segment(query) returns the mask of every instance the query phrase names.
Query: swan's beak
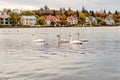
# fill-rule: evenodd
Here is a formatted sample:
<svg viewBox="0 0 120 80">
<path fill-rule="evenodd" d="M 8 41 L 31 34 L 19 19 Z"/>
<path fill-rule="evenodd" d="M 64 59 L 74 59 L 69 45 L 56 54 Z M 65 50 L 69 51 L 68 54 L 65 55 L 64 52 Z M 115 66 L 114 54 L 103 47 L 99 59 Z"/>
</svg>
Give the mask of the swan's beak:
<svg viewBox="0 0 120 80">
<path fill-rule="evenodd" d="M 67 35 L 71 37 L 73 35 L 69 34 L 71 35 Z"/>
<path fill-rule="evenodd" d="M 60 37 L 60 35 L 57 35 L 57 37 Z"/>
<path fill-rule="evenodd" d="M 79 33 L 80 32 L 76 33 L 79 34 Z"/>
</svg>

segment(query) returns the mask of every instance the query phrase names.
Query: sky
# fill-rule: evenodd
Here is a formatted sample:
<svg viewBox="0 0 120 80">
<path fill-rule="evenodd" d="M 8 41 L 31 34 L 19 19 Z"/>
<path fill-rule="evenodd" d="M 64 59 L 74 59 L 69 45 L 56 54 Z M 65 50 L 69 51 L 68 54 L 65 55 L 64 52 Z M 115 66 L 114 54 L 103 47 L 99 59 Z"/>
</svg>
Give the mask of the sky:
<svg viewBox="0 0 120 80">
<path fill-rule="evenodd" d="M 116 10 L 119 11 L 120 11 L 120 0 L 0 0 L 0 9 L 6 8 L 13 9 L 28 9 L 26 10 L 35 9 L 40 9 L 40 8 L 45 6 L 46 5 L 51 9 L 60 9 L 60 7 L 62 8 L 69 9 L 67 8 L 71 7 L 71 9 L 76 10 L 81 10 L 84 5 L 85 9 L 90 10 L 98 11 L 102 9 L 103 10 L 105 9 L 107 11 L 112 11 L 112 12 Z"/>
</svg>

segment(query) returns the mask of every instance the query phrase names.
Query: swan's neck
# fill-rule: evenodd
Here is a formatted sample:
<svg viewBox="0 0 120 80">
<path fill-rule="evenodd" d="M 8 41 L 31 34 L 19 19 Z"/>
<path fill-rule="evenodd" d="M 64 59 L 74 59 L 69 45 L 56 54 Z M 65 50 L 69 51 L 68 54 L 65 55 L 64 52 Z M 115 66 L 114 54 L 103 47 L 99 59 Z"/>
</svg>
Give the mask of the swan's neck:
<svg viewBox="0 0 120 80">
<path fill-rule="evenodd" d="M 80 40 L 80 37 L 78 33 L 78 40 Z"/>
<path fill-rule="evenodd" d="M 58 42 L 60 42 L 60 37 L 58 37 Z"/>
<path fill-rule="evenodd" d="M 36 39 L 34 35 L 33 37 L 33 41 Z"/>
<path fill-rule="evenodd" d="M 70 43 L 72 40 L 72 35 L 70 38 Z"/>
</svg>

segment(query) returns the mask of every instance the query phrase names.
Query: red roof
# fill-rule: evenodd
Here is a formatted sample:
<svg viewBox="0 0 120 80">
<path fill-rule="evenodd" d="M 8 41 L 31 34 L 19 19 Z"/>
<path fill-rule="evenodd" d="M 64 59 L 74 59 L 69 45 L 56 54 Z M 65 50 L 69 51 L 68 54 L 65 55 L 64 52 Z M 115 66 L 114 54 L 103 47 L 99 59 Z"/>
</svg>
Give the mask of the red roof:
<svg viewBox="0 0 120 80">
<path fill-rule="evenodd" d="M 56 18 L 59 19 L 61 18 L 57 15 Z"/>
<path fill-rule="evenodd" d="M 2 15 L 0 15 L 0 18 L 9 18 L 11 16 L 4 14 Z"/>
<path fill-rule="evenodd" d="M 46 19 L 52 21 L 56 19 L 59 19 L 59 16 L 52 16 L 50 15 L 46 17 Z"/>
</svg>

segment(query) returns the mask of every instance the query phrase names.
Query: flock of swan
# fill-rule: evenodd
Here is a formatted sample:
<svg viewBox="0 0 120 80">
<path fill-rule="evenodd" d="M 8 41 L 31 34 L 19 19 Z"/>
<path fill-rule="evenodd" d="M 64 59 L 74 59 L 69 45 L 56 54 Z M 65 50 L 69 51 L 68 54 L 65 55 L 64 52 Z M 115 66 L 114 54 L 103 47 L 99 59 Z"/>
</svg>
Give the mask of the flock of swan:
<svg viewBox="0 0 120 80">
<path fill-rule="evenodd" d="M 82 44 L 84 42 L 88 42 L 88 40 L 81 40 L 79 36 L 79 32 L 78 34 L 77 32 L 78 38 L 79 39 L 75 40 L 72 39 L 72 35 L 69 35 L 70 39 L 71 40 L 61 39 L 61 36 L 59 35 L 57 35 L 58 38 L 57 43 L 64 43 L 77 44 Z M 37 39 L 35 38 L 35 34 L 32 34 L 33 38 L 33 43 L 44 43 L 47 42 L 43 39 Z"/>
<path fill-rule="evenodd" d="M 77 44 L 82 44 L 84 42 L 88 42 L 88 40 L 84 40 L 80 39 L 80 37 L 78 36 L 80 36 L 79 32 L 77 33 L 78 39 L 74 40 L 73 39 L 72 34 L 69 35 L 69 40 L 65 39 L 61 39 L 61 37 L 58 33 L 57 38 L 58 38 L 56 43 L 64 43 Z M 35 34 L 32 34 L 33 38 L 33 43 L 42 43 L 43 44 L 47 42 L 43 39 L 38 39 L 40 38 L 36 39 L 35 37 Z M 5 30 L 2 32 L 7 32 Z M 10 30 L 7 31 L 10 32 Z M 19 30 L 16 31 L 19 32 Z"/>
</svg>

